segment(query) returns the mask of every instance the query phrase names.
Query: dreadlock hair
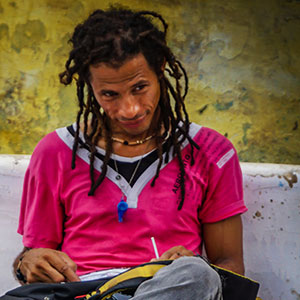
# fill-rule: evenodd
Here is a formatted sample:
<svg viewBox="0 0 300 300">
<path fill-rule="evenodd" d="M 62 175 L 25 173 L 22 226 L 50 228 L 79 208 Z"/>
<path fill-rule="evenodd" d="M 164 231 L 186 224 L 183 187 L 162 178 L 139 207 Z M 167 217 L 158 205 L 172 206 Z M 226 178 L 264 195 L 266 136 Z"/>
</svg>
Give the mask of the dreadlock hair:
<svg viewBox="0 0 300 300">
<path fill-rule="evenodd" d="M 66 85 L 70 85 L 74 77 L 76 81 L 79 109 L 76 122 L 77 126 L 73 145 L 72 168 L 75 169 L 75 160 L 79 142 L 80 119 L 83 115 L 84 129 L 83 135 L 90 152 L 90 169 L 91 187 L 88 195 L 93 195 L 96 189 L 103 181 L 107 172 L 107 167 L 112 151 L 112 135 L 108 118 L 101 108 L 96 99 L 89 81 L 90 77 L 89 66 L 104 63 L 114 67 L 119 67 L 127 60 L 139 54 L 143 54 L 149 66 L 156 74 L 159 81 L 161 93 L 159 102 L 160 112 L 159 118 L 155 129 L 159 133 L 162 126 L 170 135 L 166 142 L 166 151 L 165 162 L 169 162 L 169 152 L 173 146 L 173 156 L 177 155 L 180 169 L 181 200 L 178 206 L 179 211 L 182 207 L 185 195 L 185 187 L 184 183 L 185 175 L 184 165 L 181 154 L 181 145 L 187 139 L 191 145 L 191 165 L 194 165 L 194 147 L 199 148 L 189 135 L 189 118 L 184 104 L 184 100 L 188 90 L 188 78 L 184 69 L 166 44 L 166 35 L 168 26 L 162 16 L 152 11 L 140 11 L 136 12 L 120 8 L 112 7 L 106 11 L 96 10 L 85 21 L 77 26 L 70 40 L 73 47 L 65 66 L 65 71 L 60 74 L 60 82 Z M 96 146 L 100 137 L 104 137 L 106 146 L 101 173 L 97 179 L 94 174 L 94 162 L 97 151 Z M 153 187 L 158 177 L 163 160 L 162 145 L 165 137 L 159 134 L 154 137 L 158 151 L 159 162 L 156 173 L 151 183 Z M 156 18 L 162 23 L 163 31 L 159 30 L 152 22 L 152 18 Z M 183 94 L 179 80 L 184 75 L 185 86 Z M 165 63 L 168 76 L 161 70 Z M 90 119 L 91 131 L 87 132 L 88 124 Z M 169 81 L 172 77 L 175 81 L 175 86 Z M 173 109 L 171 103 L 171 97 L 174 101 Z"/>
</svg>

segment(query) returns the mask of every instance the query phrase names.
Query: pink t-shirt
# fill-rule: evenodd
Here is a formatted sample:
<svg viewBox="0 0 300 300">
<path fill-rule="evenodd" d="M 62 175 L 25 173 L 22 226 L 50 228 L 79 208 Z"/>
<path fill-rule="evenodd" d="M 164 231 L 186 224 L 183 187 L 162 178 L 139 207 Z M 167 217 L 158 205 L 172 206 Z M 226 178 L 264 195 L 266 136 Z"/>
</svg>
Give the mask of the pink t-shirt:
<svg viewBox="0 0 300 300">
<path fill-rule="evenodd" d="M 182 150 L 182 155 L 186 173 L 186 195 L 182 209 L 178 211 L 177 207 L 180 200 L 180 189 L 179 184 L 180 172 L 177 158 L 170 159 L 168 164 L 163 163 L 160 173 L 154 187 L 149 186 L 155 174 L 158 160 L 154 161 L 131 187 L 123 177 L 119 181 L 115 179 L 118 174 L 108 166 L 107 176 L 93 196 L 87 196 L 90 188 L 89 165 L 89 151 L 83 148 L 78 149 L 75 170 L 71 169 L 73 137 L 66 128 L 61 128 L 43 138 L 35 149 L 25 176 L 18 232 L 23 236 L 23 242 L 25 247 L 47 247 L 64 251 L 74 260 L 78 267 L 78 275 L 104 269 L 113 268 L 131 267 L 148 261 L 155 256 L 150 237 L 155 237 L 159 254 L 176 245 L 182 245 L 194 252 L 201 253 L 201 224 L 218 221 L 247 211 L 243 201 L 242 176 L 236 152 L 229 140 L 212 130 L 191 123 L 190 135 L 201 148 L 194 153 L 195 164 L 191 166 L 190 145 L 186 142 Z M 123 222 L 118 221 L 117 207 L 122 195 L 121 188 L 125 195 L 129 208 L 125 214 Z M 132 158 L 112 155 L 112 159 L 127 162 L 139 160 L 141 156 Z M 97 158 L 95 162 L 95 176 L 99 176 L 102 164 L 101 160 Z M 103 149 L 98 148 L 99 153 L 105 154 Z"/>
</svg>

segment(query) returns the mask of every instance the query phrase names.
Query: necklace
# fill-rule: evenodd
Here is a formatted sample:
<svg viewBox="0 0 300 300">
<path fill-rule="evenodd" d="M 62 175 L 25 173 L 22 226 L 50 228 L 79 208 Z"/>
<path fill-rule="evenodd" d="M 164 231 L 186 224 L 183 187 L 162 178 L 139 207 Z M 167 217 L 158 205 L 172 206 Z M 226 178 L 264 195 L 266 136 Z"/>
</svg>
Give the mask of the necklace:
<svg viewBox="0 0 300 300">
<path fill-rule="evenodd" d="M 123 190 L 124 186 L 120 184 L 120 188 L 122 192 L 121 200 L 120 201 L 117 206 L 118 216 L 119 223 L 123 221 L 123 216 L 127 210 L 128 208 L 128 206 L 127 201 L 126 203 L 124 199 L 125 197 Z M 128 183 L 130 185 L 140 165 L 143 158 L 143 156 L 142 156 L 135 167 L 131 176 Z M 117 167 L 117 162 L 114 158 L 114 165 L 116 170 L 118 174 L 116 177 L 117 180 L 121 180 L 121 175 L 119 174 L 118 165 Z"/>
<path fill-rule="evenodd" d="M 155 135 L 151 135 L 141 140 L 137 140 L 134 142 L 130 142 L 126 140 L 120 139 L 115 137 L 111 137 L 112 141 L 122 143 L 123 145 L 132 146 L 139 145 L 144 143 L 155 137 Z M 164 141 L 168 139 L 170 135 L 170 131 L 163 133 L 164 138 L 163 136 Z"/>
<path fill-rule="evenodd" d="M 138 145 L 142 144 L 151 139 L 155 136 L 153 135 L 151 135 L 141 140 L 137 140 L 134 142 L 130 142 L 126 140 L 120 139 L 115 137 L 111 137 L 112 141 L 122 143 L 123 145 L 132 146 Z"/>
</svg>

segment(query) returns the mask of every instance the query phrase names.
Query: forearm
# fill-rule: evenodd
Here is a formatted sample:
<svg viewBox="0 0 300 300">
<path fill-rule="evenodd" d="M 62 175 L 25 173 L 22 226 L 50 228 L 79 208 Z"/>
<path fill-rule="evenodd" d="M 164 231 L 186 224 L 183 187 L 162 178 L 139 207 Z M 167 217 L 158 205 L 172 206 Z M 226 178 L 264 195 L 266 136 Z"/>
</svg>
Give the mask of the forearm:
<svg viewBox="0 0 300 300">
<path fill-rule="evenodd" d="M 242 224 L 241 217 L 238 215 L 234 216 L 219 222 L 208 224 L 204 224 L 203 229 L 204 244 L 209 261 L 214 264 L 240 274 L 244 275 L 243 251 Z"/>
</svg>

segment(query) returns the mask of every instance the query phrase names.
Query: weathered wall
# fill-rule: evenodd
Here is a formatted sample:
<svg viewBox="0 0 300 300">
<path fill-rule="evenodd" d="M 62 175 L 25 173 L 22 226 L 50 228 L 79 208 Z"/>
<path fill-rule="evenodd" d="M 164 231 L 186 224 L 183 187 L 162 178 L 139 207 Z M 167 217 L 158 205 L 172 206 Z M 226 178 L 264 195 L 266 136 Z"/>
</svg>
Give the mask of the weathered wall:
<svg viewBox="0 0 300 300">
<path fill-rule="evenodd" d="M 193 121 L 213 128 L 226 135 L 235 145 L 242 161 L 286 163 L 300 164 L 300 137 L 298 125 L 300 121 L 300 62 L 299 58 L 300 38 L 300 4 L 298 0 L 238 0 L 234 1 L 204 0 L 129 0 L 118 2 L 137 9 L 153 9 L 161 13 L 169 23 L 169 42 L 173 50 L 184 63 L 190 78 L 190 90 L 187 106 Z M 46 133 L 56 128 L 73 122 L 76 111 L 76 103 L 74 89 L 59 85 L 57 75 L 62 69 L 69 50 L 67 42 L 74 25 L 81 21 L 95 8 L 105 8 L 116 1 L 76 0 L 32 0 L 20 1 L 0 0 L 0 153 L 31 153 L 38 140 Z"/>
<path fill-rule="evenodd" d="M 300 270 L 299 266 L 300 260 L 300 205 L 299 201 L 300 187 L 300 165 L 294 165 L 242 163 L 245 202 L 249 210 L 243 215 L 244 233 L 244 257 L 247 276 L 260 283 L 259 296 L 264 300 L 300 300 Z M 16 234 L 20 201 L 24 174 L 29 162 L 30 156 L 24 156 L 0 155 L 0 241 L 7 241 L 0 244 L 0 294 L 19 285 L 13 278 L 11 264 L 13 260 L 17 255 L 22 247 L 21 236 Z"/>
</svg>

